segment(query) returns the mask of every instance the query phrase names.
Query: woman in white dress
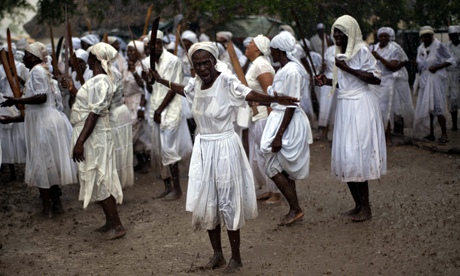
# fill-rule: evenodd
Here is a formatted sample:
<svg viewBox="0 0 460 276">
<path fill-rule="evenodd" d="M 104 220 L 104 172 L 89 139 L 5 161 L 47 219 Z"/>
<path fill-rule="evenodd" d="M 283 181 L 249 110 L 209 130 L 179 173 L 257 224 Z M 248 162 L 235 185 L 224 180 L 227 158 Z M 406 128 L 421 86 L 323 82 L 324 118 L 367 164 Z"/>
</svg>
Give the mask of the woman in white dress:
<svg viewBox="0 0 460 276">
<path fill-rule="evenodd" d="M 420 74 L 419 94 L 417 100 L 414 119 L 414 136 L 422 136 L 429 132 L 424 138 L 431 141 L 435 141 L 434 128 L 434 117 L 436 116 L 442 132 L 439 142 L 444 143 L 448 142 L 445 113 L 447 112 L 446 108 L 447 76 L 446 68 L 451 65 L 455 65 L 455 60 L 450 54 L 445 46 L 438 40 L 434 38 L 434 30 L 429 26 L 423 26 L 419 33 L 422 43 L 418 48 L 416 61 Z"/>
<path fill-rule="evenodd" d="M 265 161 L 264 156 L 260 148 L 260 141 L 268 118 L 269 107 L 262 105 L 256 105 L 258 114 L 254 115 L 251 108 L 249 114 L 250 118 L 249 127 L 249 162 L 253 172 L 256 187 L 264 187 L 264 193 L 256 198 L 262 200 L 267 204 L 274 204 L 279 203 L 281 194 L 276 185 L 265 173 Z M 247 45 L 245 53 L 246 57 L 251 61 L 251 65 L 248 70 L 245 76 L 248 84 L 248 87 L 255 91 L 266 93 L 269 86 L 272 85 L 275 71 L 269 60 L 270 52 L 270 40 L 266 37 L 262 35 L 258 35 Z"/>
<path fill-rule="evenodd" d="M 265 160 L 265 172 L 275 183 L 289 204 L 289 211 L 277 225 L 282 226 L 288 225 L 303 217 L 304 213 L 298 202 L 295 180 L 303 179 L 308 176 L 310 156 L 309 146 L 313 141 L 309 120 L 301 107 L 295 105 L 283 106 L 276 103 L 271 103 L 272 110 L 268 117 L 267 122 L 261 140 L 261 150 L 264 154 Z M 281 94 L 301 99 L 305 93 L 309 93 L 308 75 L 302 64 L 292 54 L 295 48 L 296 40 L 289 32 L 282 32 L 273 38 L 270 44 L 271 54 L 274 62 L 279 62 L 281 67 L 275 75 L 273 83 L 267 90 L 270 96 L 277 92 Z"/>
<path fill-rule="evenodd" d="M 242 145 L 241 140 L 234 130 L 237 108 L 243 105 L 245 101 L 278 102 L 286 104 L 294 104 L 295 98 L 274 95 L 275 97 L 253 91 L 241 84 L 225 65 L 218 61 L 218 49 L 214 43 L 208 42 L 195 43 L 190 49 L 189 53 L 197 76 L 190 80 L 187 86 L 171 82 L 162 78 L 155 72 L 154 76 L 156 81 L 170 88 L 177 93 L 186 97 L 192 105 L 192 112 L 200 131 L 195 140 L 190 165 L 186 209 L 193 213 L 192 223 L 195 229 L 207 229 L 214 252 L 213 258 L 203 268 L 212 269 L 223 266 L 226 262 L 224 258 L 221 243 L 221 223 L 226 225 L 231 247 L 232 257 L 224 273 L 232 273 L 238 270 L 242 265 L 240 253 L 240 229 L 247 219 L 253 219 L 258 215 L 252 172 Z"/>
<path fill-rule="evenodd" d="M 75 166 L 70 157 L 71 138 L 65 121 L 56 107 L 56 101 L 51 82 L 51 75 L 48 69 L 46 46 L 38 41 L 26 47 L 24 63 L 30 70 L 29 77 L 26 82 L 23 98 L 17 99 L 10 97 L 4 97 L 8 99 L 1 106 L 10 106 L 20 104 L 25 104 L 25 118 L 20 116 L 3 120 L 14 122 L 25 121 L 25 127 L 27 154 L 25 172 L 25 182 L 30 186 L 38 187 L 43 203 L 43 214 L 51 218 L 53 213 L 62 213 L 62 207 L 60 199 L 61 192 L 58 185 L 77 183 L 76 170 Z"/>
<path fill-rule="evenodd" d="M 115 239 L 126 234 L 119 217 L 116 204 L 121 204 L 123 199 L 123 193 L 117 173 L 113 137 L 109 117 L 109 109 L 115 88 L 113 84 L 112 62 L 117 58 L 117 51 L 107 43 L 98 43 L 90 48 L 88 63 L 93 72 L 93 77 L 84 84 L 78 91 L 71 115 L 71 122 L 73 126 L 72 145 L 73 158 L 77 163 L 80 182 L 80 189 L 79 200 L 83 200 L 83 208 L 87 207 L 90 201 L 96 201 L 100 202 L 106 217 L 106 223 L 96 231 L 106 233 L 106 239 Z"/>
<path fill-rule="evenodd" d="M 130 111 L 123 102 L 123 78 L 120 72 L 113 65 L 112 70 L 114 75 L 114 79 L 113 83 L 115 87 L 114 95 L 113 96 L 110 107 L 110 112 L 109 116 L 111 125 L 115 149 L 115 155 L 117 172 L 122 188 L 124 189 L 132 186 L 134 181 L 133 162 L 133 147 L 132 120 Z"/>
<path fill-rule="evenodd" d="M 358 222 L 367 220 L 372 217 L 369 201 L 369 195 L 368 180 L 379 179 L 381 175 L 386 174 L 386 150 L 383 121 L 376 95 L 370 91 L 369 84 L 376 85 L 380 83 L 380 71 L 375 59 L 362 39 L 362 34 L 359 26 L 355 19 L 347 14 L 337 19 L 332 28 L 332 32 L 336 45 L 336 57 L 332 80 L 323 75 L 318 76 L 315 81 L 317 85 L 332 85 L 333 89 L 337 88 L 338 98 L 334 128 L 331 166 L 332 174 L 342 181 L 347 183 L 355 203 L 355 208 L 343 214 L 352 217 L 352 221 Z"/>
</svg>

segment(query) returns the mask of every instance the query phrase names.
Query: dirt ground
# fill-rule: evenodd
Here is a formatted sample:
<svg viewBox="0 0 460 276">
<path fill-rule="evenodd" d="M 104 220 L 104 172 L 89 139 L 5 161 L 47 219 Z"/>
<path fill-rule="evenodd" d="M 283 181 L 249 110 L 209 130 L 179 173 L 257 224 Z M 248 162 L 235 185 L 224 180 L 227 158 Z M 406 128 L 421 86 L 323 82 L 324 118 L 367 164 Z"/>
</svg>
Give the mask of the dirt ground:
<svg viewBox="0 0 460 276">
<path fill-rule="evenodd" d="M 429 151 L 399 140 L 396 145 L 388 148 L 388 173 L 379 181 L 370 181 L 370 189 L 373 219 L 362 223 L 353 223 L 338 214 L 352 207 L 352 200 L 345 185 L 330 175 L 330 142 L 316 142 L 311 145 L 311 157 L 310 176 L 297 184 L 300 203 L 305 212 L 304 220 L 287 227 L 280 227 L 276 224 L 288 208 L 285 202 L 278 206 L 269 206 L 259 203 L 259 218 L 248 222 L 242 230 L 241 248 L 244 267 L 236 274 L 245 275 L 460 275 L 460 155 Z M 90 204 L 87 210 L 82 210 L 82 202 L 77 201 L 79 185 L 64 186 L 63 193 L 64 214 L 45 220 L 36 214 L 42 209 L 37 189 L 27 187 L 22 181 L 7 182 L 7 169 L 1 174 L 0 197 L 1 218 L 0 225 L 0 237 L 3 247 L 0 251 L 0 275 L 221 275 L 223 270 L 201 271 L 198 267 L 207 262 L 212 253 L 206 232 L 194 232 L 191 226 L 191 214 L 185 211 L 185 196 L 174 203 L 151 199 L 162 190 L 162 182 L 155 178 L 154 173 L 136 174 L 135 185 L 125 191 L 123 204 L 119 206 L 120 216 L 129 233 L 121 239 L 110 241 L 103 240 L 101 234 L 92 231 L 103 224 L 104 218 L 100 205 Z M 449 132 L 451 141 L 447 147 L 460 146 L 460 133 Z M 222 232 L 224 253 L 229 260 L 230 249 L 226 233 Z M 187 186 L 186 165 L 182 164 L 182 186 L 185 191 Z M 23 179 L 21 171 L 18 176 Z"/>
</svg>

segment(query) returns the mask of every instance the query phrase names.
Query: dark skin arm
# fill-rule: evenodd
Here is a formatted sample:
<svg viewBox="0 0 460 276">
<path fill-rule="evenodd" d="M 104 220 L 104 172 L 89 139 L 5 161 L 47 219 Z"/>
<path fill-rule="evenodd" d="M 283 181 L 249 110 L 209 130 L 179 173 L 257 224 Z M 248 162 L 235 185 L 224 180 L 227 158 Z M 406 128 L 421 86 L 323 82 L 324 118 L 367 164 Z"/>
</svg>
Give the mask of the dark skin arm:
<svg viewBox="0 0 460 276">
<path fill-rule="evenodd" d="M 47 100 L 47 94 L 40 94 L 25 98 L 3 97 L 7 100 L 0 104 L 0 106 L 5 107 L 14 106 L 12 105 L 27 104 L 36 105 L 45 103 Z"/>
<path fill-rule="evenodd" d="M 369 84 L 374 85 L 379 85 L 381 81 L 380 79 L 376 77 L 371 73 L 359 70 L 356 70 L 349 67 L 345 62 L 346 61 L 339 60 L 336 58 L 335 62 L 337 67 L 340 69 L 353 75 L 359 79 Z M 315 77 L 315 85 L 320 86 L 327 85 L 332 86 L 332 80 L 327 78 L 324 74 L 321 74 Z"/>
<path fill-rule="evenodd" d="M 24 117 L 20 116 L 13 117 L 7 116 L 0 116 L 0 124 L 6 124 L 13 123 L 24 122 Z"/>
<path fill-rule="evenodd" d="M 154 121 L 157 123 L 161 123 L 161 114 L 164 110 L 174 98 L 176 94 L 176 92 L 172 90 L 169 90 L 166 96 L 160 106 L 155 110 L 154 115 Z"/>
<path fill-rule="evenodd" d="M 272 152 L 277 152 L 281 150 L 282 146 L 282 139 L 283 135 L 285 132 L 291 121 L 295 111 L 295 108 L 286 108 L 283 119 L 275 137 L 271 144 L 272 148 Z"/>
<path fill-rule="evenodd" d="M 88 116 L 85 122 L 85 124 L 78 138 L 73 151 L 73 160 L 76 162 L 81 162 L 85 160 L 84 153 L 84 144 L 85 142 L 89 137 L 93 131 L 96 125 L 97 121 L 100 116 L 96 114 L 91 112 Z"/>
<path fill-rule="evenodd" d="M 436 66 L 431 66 L 428 70 L 432 73 L 437 73 L 435 72 L 441 69 L 445 68 L 451 65 L 451 63 L 447 62 L 445 62 L 441 64 Z"/>
<path fill-rule="evenodd" d="M 384 66 L 393 72 L 394 72 L 400 69 L 399 65 L 399 61 L 397 60 L 393 60 L 389 61 L 385 59 L 376 52 L 372 52 L 373 56 L 378 60 L 381 61 Z"/>
</svg>

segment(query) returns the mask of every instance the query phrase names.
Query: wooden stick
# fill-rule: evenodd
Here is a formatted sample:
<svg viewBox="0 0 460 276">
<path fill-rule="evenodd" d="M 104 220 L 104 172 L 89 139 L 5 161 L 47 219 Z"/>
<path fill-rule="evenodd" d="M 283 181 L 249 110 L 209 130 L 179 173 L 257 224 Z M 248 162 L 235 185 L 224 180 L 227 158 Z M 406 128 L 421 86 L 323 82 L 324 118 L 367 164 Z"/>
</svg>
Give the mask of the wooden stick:
<svg viewBox="0 0 460 276">
<path fill-rule="evenodd" d="M 147 35 L 148 26 L 148 22 L 149 23 L 153 8 L 153 4 L 151 4 L 148 9 L 145 22 L 143 32 L 143 36 Z"/>
<path fill-rule="evenodd" d="M 90 20 L 87 18 L 85 18 L 86 24 L 88 29 L 88 33 L 91 34 L 92 33 L 91 24 Z"/>
<path fill-rule="evenodd" d="M 247 79 L 246 81 L 245 75 L 242 69 L 235 51 L 232 41 L 230 40 L 227 45 L 227 50 L 233 67 L 239 80 L 246 86 L 248 86 Z M 256 106 L 252 104 L 251 108 L 253 113 L 253 116 L 256 116 L 258 114 L 258 110 Z"/>
<path fill-rule="evenodd" d="M 10 66 L 16 86 L 19 91 L 20 95 L 21 94 L 20 87 L 19 76 L 18 76 L 14 58 L 12 45 L 11 36 L 9 28 L 7 28 L 7 34 L 8 52 L 8 57 L 10 62 Z"/>
<path fill-rule="evenodd" d="M 293 10 L 291 10 L 292 16 L 293 16 L 300 35 L 302 40 L 304 44 L 304 49 L 308 58 L 310 62 L 312 71 L 315 76 L 317 75 L 317 73 L 312 60 L 310 53 L 310 51 L 306 42 L 305 37 L 303 33 L 302 29 L 300 25 L 300 22 L 295 11 Z"/>
<path fill-rule="evenodd" d="M 150 57 L 150 69 L 153 71 L 155 71 L 155 54 L 156 42 L 158 26 L 159 26 L 160 17 L 157 17 L 154 21 L 152 25 L 151 32 L 151 40 L 149 41 Z"/>
<path fill-rule="evenodd" d="M 102 42 L 107 43 L 108 43 L 108 34 L 106 31 L 103 36 Z"/>
<path fill-rule="evenodd" d="M 181 27 L 181 23 L 180 21 L 176 29 L 175 40 L 175 45 L 173 54 L 177 56 L 179 41 L 181 36 L 180 37 Z"/>
<path fill-rule="evenodd" d="M 70 60 L 74 70 L 75 70 L 77 76 L 77 80 L 79 81 L 81 86 L 83 86 L 85 82 L 85 81 L 82 74 L 79 62 L 78 62 L 73 50 L 72 37 L 71 27 L 69 22 L 67 22 L 67 33 L 69 41 L 68 46 L 70 56 Z"/>
<path fill-rule="evenodd" d="M 4 49 L 3 48 L 0 52 L 0 59 L 7 77 L 8 83 L 9 83 L 15 98 L 21 98 L 20 86 L 16 86 L 15 80 L 12 73 L 10 69 L 10 67 L 6 53 Z M 18 106 L 22 116 L 24 116 L 24 109 L 22 105 Z"/>
</svg>

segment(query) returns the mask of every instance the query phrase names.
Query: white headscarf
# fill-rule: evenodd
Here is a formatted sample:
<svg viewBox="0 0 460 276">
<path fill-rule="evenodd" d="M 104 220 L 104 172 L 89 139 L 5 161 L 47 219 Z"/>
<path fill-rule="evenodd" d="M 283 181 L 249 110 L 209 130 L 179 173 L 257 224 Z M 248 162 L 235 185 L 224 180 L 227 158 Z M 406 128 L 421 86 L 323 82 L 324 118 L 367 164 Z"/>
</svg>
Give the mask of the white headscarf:
<svg viewBox="0 0 460 276">
<path fill-rule="evenodd" d="M 393 28 L 389 28 L 390 35 L 389 33 L 390 37 L 390 41 L 395 41 L 396 36 L 395 38 L 395 32 Z"/>
<path fill-rule="evenodd" d="M 90 54 L 86 51 L 82 49 L 79 49 L 75 51 L 75 53 L 76 57 L 85 61 L 86 62 L 87 62 L 89 55 Z"/>
<path fill-rule="evenodd" d="M 199 41 L 201 42 L 210 41 L 210 40 L 209 36 L 203 33 L 201 33 L 199 37 Z"/>
<path fill-rule="evenodd" d="M 157 35 L 156 39 L 159 40 L 163 40 L 164 36 L 164 33 L 162 31 L 158 30 L 157 31 Z M 148 41 L 152 40 L 151 39 L 151 31 L 149 31 L 148 36 Z"/>
<path fill-rule="evenodd" d="M 189 30 L 187 30 L 182 33 L 181 37 L 184 41 L 184 39 L 189 40 L 193 44 L 198 42 L 198 40 L 197 35 L 193 32 Z"/>
<path fill-rule="evenodd" d="M 39 42 L 34 42 L 26 47 L 25 50 L 35 56 L 39 58 L 42 62 L 40 65 L 43 66 L 49 73 L 49 69 L 48 58 L 47 59 L 48 54 L 46 46 L 43 43 Z"/>
<path fill-rule="evenodd" d="M 15 43 L 11 43 L 12 47 L 12 52 L 14 56 L 17 52 L 16 44 Z M 7 44 L 1 47 L 0 48 L 1 50 L 2 48 L 7 52 L 9 52 L 9 49 Z"/>
<path fill-rule="evenodd" d="M 379 35 L 384 33 L 388 34 L 391 37 L 392 32 L 394 36 L 394 30 L 393 32 L 392 28 L 388 27 L 382 27 L 380 28 L 379 28 L 377 32 L 377 36 L 381 36 Z"/>
<path fill-rule="evenodd" d="M 226 40 L 226 41 L 230 41 L 232 39 L 233 35 L 231 32 L 227 31 L 221 31 L 216 33 L 216 38 L 222 38 Z"/>
<path fill-rule="evenodd" d="M 430 34 L 434 35 L 434 32 L 432 27 L 430 26 L 424 26 L 420 29 L 419 34 L 419 36 L 421 36 L 425 34 Z"/>
<path fill-rule="evenodd" d="M 91 54 L 95 55 L 97 59 L 101 62 L 102 67 L 105 71 L 111 80 L 113 80 L 113 76 L 112 69 L 111 69 L 113 61 L 115 61 L 117 57 L 118 53 L 112 45 L 102 42 L 101 42 L 92 46 L 89 50 Z"/>
<path fill-rule="evenodd" d="M 100 42 L 100 40 L 98 36 L 94 34 L 89 34 L 84 36 L 81 38 L 81 42 L 82 41 L 88 44 L 89 45 L 94 45 Z"/>
<path fill-rule="evenodd" d="M 279 28 L 279 32 L 282 33 L 280 32 L 286 31 L 290 33 L 293 37 L 295 37 L 295 33 L 291 26 L 287 25 L 281 25 Z"/>
<path fill-rule="evenodd" d="M 267 57 L 270 56 L 270 40 L 266 37 L 262 35 L 259 35 L 255 37 L 254 36 L 253 40 L 257 47 L 262 53 L 263 55 Z"/>
<path fill-rule="evenodd" d="M 348 37 L 347 47 L 345 51 L 345 61 L 349 60 L 355 55 L 364 47 L 367 47 L 367 45 L 362 39 L 362 33 L 358 23 L 354 18 L 348 15 L 345 15 L 338 18 L 333 25 L 331 29 L 331 37 L 333 37 L 335 27 L 342 32 Z M 338 82 L 338 69 L 334 64 L 333 73 L 333 81 L 331 95 L 335 90 L 336 86 Z M 336 45 L 335 50 L 336 55 L 342 53 L 342 48 Z"/>
<path fill-rule="evenodd" d="M 305 70 L 303 65 L 300 62 L 294 55 L 296 51 L 296 46 L 297 42 L 295 38 L 291 34 L 291 33 L 287 31 L 283 31 L 277 35 L 271 40 L 270 45 L 271 48 L 278 49 L 285 52 L 288 59 L 298 64 L 301 68 Z"/>
<path fill-rule="evenodd" d="M 191 60 L 194 53 L 199 50 L 203 50 L 208 52 L 212 54 L 216 61 L 215 69 L 220 72 L 223 72 L 229 70 L 227 66 L 222 62 L 218 59 L 219 55 L 219 51 L 217 47 L 215 42 L 199 42 L 192 45 L 189 50 L 188 53 Z M 198 75 L 195 76 L 199 79 Z"/>
<path fill-rule="evenodd" d="M 243 41 L 243 45 L 245 48 L 250 44 L 253 39 L 253 37 L 246 37 Z"/>
<path fill-rule="evenodd" d="M 72 37 L 72 46 L 74 50 L 81 49 L 81 39 L 77 37 Z"/>
<path fill-rule="evenodd" d="M 137 49 L 137 50 L 141 56 L 140 58 L 142 58 L 143 57 L 145 52 L 144 47 L 144 43 L 139 41 L 130 41 L 127 45 L 127 47 L 132 47 L 136 49 Z"/>
<path fill-rule="evenodd" d="M 113 44 L 114 42 L 118 41 L 117 37 L 113 36 L 108 36 L 107 39 L 109 44 Z"/>
<path fill-rule="evenodd" d="M 451 34 L 460 33 L 460 26 L 458 25 L 452 25 L 448 27 L 448 33 Z"/>
</svg>

